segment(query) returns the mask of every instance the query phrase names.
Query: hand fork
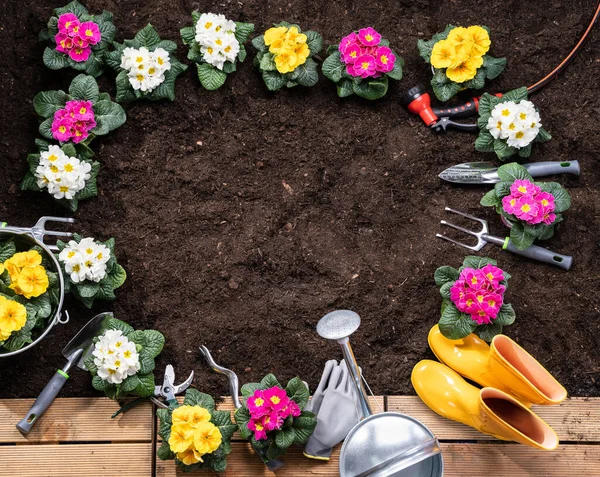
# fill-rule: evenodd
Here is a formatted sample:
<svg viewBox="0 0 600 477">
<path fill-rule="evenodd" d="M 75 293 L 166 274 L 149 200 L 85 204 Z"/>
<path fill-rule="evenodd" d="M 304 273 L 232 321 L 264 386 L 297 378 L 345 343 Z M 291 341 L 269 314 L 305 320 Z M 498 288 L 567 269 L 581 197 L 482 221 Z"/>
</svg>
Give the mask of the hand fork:
<svg viewBox="0 0 600 477">
<path fill-rule="evenodd" d="M 8 226 L 5 221 L 0 223 L 0 232 L 2 229 L 21 234 L 28 234 L 32 236 L 37 240 L 47 246 L 48 249 L 52 251 L 58 251 L 58 246 L 46 244 L 44 241 L 45 236 L 67 237 L 72 237 L 72 233 L 68 232 L 50 231 L 45 229 L 46 222 L 53 222 L 74 223 L 76 219 L 70 218 L 47 216 L 42 216 L 32 228 L 23 227 L 16 227 Z"/>
<path fill-rule="evenodd" d="M 474 251 L 479 251 L 488 243 L 492 243 L 496 245 L 501 246 L 503 250 L 541 262 L 557 266 L 566 270 L 570 269 L 573 260 L 571 256 L 562 255 L 539 246 L 533 245 L 523 250 L 517 249 L 511 242 L 509 237 L 504 238 L 493 236 L 488 233 L 488 225 L 487 221 L 461 212 L 445 206 L 445 211 L 457 214 L 482 224 L 482 229 L 478 232 L 473 231 L 456 225 L 443 220 L 440 223 L 448 226 L 477 238 L 477 244 L 473 246 L 468 245 L 438 233 L 436 237 L 446 240 L 458 245 Z"/>
</svg>

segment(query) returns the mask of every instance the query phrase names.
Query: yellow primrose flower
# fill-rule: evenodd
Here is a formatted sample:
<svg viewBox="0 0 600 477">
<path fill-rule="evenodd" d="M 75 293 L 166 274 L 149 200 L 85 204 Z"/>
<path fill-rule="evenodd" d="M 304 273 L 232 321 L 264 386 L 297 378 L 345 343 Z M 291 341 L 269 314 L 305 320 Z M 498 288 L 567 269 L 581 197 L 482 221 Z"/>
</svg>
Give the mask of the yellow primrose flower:
<svg viewBox="0 0 600 477">
<path fill-rule="evenodd" d="M 200 424 L 205 422 L 209 422 L 211 418 L 211 415 L 208 410 L 202 407 L 198 406 L 193 406 L 190 413 L 190 418 L 187 423 L 193 428 L 199 428 Z"/>
<path fill-rule="evenodd" d="M 42 261 L 41 255 L 36 250 L 32 250 L 27 252 L 20 252 L 13 255 L 9 260 L 14 263 L 17 267 L 21 268 L 31 266 L 41 265 Z"/>
<path fill-rule="evenodd" d="M 443 69 L 451 66 L 456 55 L 456 49 L 454 44 L 447 40 L 441 40 L 436 43 L 433 48 L 430 60 L 431 65 L 435 68 Z"/>
<path fill-rule="evenodd" d="M 187 424 L 190 418 L 191 411 L 192 407 L 187 405 L 183 405 L 175 409 L 172 414 L 172 421 L 173 425 L 183 424 Z"/>
<path fill-rule="evenodd" d="M 274 41 L 283 37 L 287 31 L 287 27 L 282 26 L 280 27 L 274 27 L 267 30 L 264 35 L 264 42 L 267 46 L 271 45 Z"/>
<path fill-rule="evenodd" d="M 285 39 L 292 47 L 294 43 L 295 44 L 301 44 L 307 42 L 307 35 L 300 33 L 296 27 L 291 27 L 285 35 Z"/>
<path fill-rule="evenodd" d="M 274 54 L 277 54 L 284 50 L 288 48 L 288 46 L 283 37 L 275 40 L 271 43 L 269 47 L 269 51 Z"/>
<path fill-rule="evenodd" d="M 22 293 L 21 294 L 27 298 L 37 297 L 43 294 L 47 289 L 49 285 L 49 280 L 45 268 L 39 265 L 34 266 L 29 266 L 22 269 L 17 283 Z"/>
<path fill-rule="evenodd" d="M 473 42 L 473 52 L 480 56 L 483 56 L 489 50 L 491 43 L 488 32 L 480 26 L 471 26 L 467 28 L 468 35 L 469 34 Z"/>
<path fill-rule="evenodd" d="M 303 43 L 296 47 L 294 51 L 298 57 L 296 67 L 300 65 L 305 63 L 307 59 L 310 54 L 310 50 L 307 43 Z"/>
<path fill-rule="evenodd" d="M 202 454 L 202 455 L 214 452 L 221 444 L 222 440 L 222 436 L 219 429 L 213 424 L 209 422 L 202 422 L 195 428 L 194 437 L 194 446 L 198 452 Z"/>
<path fill-rule="evenodd" d="M 477 69 L 468 61 L 463 61 L 455 67 L 451 67 L 446 69 L 446 74 L 449 79 L 457 83 L 462 83 L 471 79 L 476 75 Z"/>
<path fill-rule="evenodd" d="M 0 275 L 4 272 L 5 268 L 3 264 L 1 262 L 0 264 Z"/>
<path fill-rule="evenodd" d="M 18 279 L 21 270 L 11 259 L 4 261 L 4 266 L 8 272 L 12 283 L 15 283 Z"/>
<path fill-rule="evenodd" d="M 277 70 L 281 73 L 284 74 L 292 71 L 296 68 L 298 60 L 296 53 L 290 49 L 286 49 L 278 54 L 274 58 Z"/>
<path fill-rule="evenodd" d="M 181 462 L 186 465 L 192 465 L 202 461 L 201 454 L 196 451 L 192 446 L 190 448 L 182 452 L 176 454 L 177 458 Z"/>
<path fill-rule="evenodd" d="M 472 36 L 468 32 L 467 28 L 461 27 L 456 27 L 450 31 L 447 40 L 455 46 L 457 53 L 469 53 L 473 47 L 474 42 Z"/>
<path fill-rule="evenodd" d="M 168 442 L 171 450 L 176 453 L 183 452 L 187 450 L 194 442 L 194 432 L 189 426 L 185 425 L 173 425 L 171 428 L 171 433 Z"/>
<path fill-rule="evenodd" d="M 25 307 L 21 304 L 15 301 L 6 299 L 0 303 L 0 329 L 3 335 L 9 335 L 13 332 L 21 329 L 26 324 L 27 314 Z"/>
<path fill-rule="evenodd" d="M 483 64 L 483 57 L 478 55 L 476 55 L 472 50 L 471 54 L 466 56 L 464 60 L 466 62 L 470 63 L 476 70 L 480 68 Z"/>
</svg>

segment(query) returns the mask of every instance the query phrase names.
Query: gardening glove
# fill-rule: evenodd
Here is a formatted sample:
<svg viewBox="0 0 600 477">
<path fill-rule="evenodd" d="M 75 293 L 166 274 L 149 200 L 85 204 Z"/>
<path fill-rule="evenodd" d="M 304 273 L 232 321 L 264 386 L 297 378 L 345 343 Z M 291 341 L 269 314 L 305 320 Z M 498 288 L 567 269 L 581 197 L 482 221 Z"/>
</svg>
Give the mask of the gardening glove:
<svg viewBox="0 0 600 477">
<path fill-rule="evenodd" d="M 332 371 L 338 364 L 336 360 L 330 360 L 326 362 L 322 376 L 318 386 L 312 398 L 308 403 L 304 409 L 318 415 L 319 410 L 325 394 L 329 381 L 330 376 Z"/>
<path fill-rule="evenodd" d="M 329 460 L 333 447 L 345 439 L 349 432 L 360 420 L 355 397 L 352 380 L 346 363 L 342 360 L 339 364 L 333 367 L 329 374 L 329 379 L 317 413 L 317 424 L 313 434 L 309 439 L 304 450 L 304 455 L 309 458 L 320 460 Z"/>
</svg>

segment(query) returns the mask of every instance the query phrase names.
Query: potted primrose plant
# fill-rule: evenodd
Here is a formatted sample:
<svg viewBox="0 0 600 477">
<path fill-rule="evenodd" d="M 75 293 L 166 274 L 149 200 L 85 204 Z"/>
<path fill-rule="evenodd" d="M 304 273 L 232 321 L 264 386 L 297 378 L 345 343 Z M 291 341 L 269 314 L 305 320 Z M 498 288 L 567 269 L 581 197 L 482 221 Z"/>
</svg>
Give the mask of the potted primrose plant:
<svg viewBox="0 0 600 477">
<path fill-rule="evenodd" d="M 506 66 L 506 58 L 495 58 L 488 54 L 491 45 L 490 34 L 490 29 L 486 26 L 473 25 L 466 28 L 447 25 L 444 31 L 437 33 L 429 40 L 418 40 L 417 45 L 421 57 L 431 66 L 433 73 L 431 84 L 434 93 L 440 101 L 445 102 L 461 91 L 468 89 L 484 89 L 486 79 L 491 80 L 500 75 Z"/>
<path fill-rule="evenodd" d="M 61 90 L 39 92 L 34 98 L 33 102 L 36 113 L 43 119 L 38 129 L 44 138 L 62 143 L 73 143 L 84 149 L 89 150 L 88 146 L 94 137 L 107 134 L 125 123 L 126 117 L 124 110 L 120 105 L 112 101 L 108 93 L 100 93 L 96 80 L 91 76 L 82 74 L 75 77 L 70 84 L 68 94 Z"/>
<path fill-rule="evenodd" d="M 62 241 L 57 241 L 58 252 L 58 260 L 63 270 L 66 293 L 70 293 L 86 307 L 90 309 L 96 299 L 112 301 L 116 298 L 114 291 L 123 285 L 127 276 L 122 266 L 118 264 L 114 251 L 115 240 L 112 238 L 104 242 L 97 241 L 93 238 L 84 238 L 77 234 L 73 234 L 73 239 L 66 243 Z"/>
<path fill-rule="evenodd" d="M 481 152 L 495 152 L 499 159 L 503 161 L 516 154 L 523 158 L 530 157 L 533 143 L 538 142 L 545 142 L 551 139 L 551 135 L 542 127 L 539 113 L 532 102 L 528 101 L 527 88 L 523 87 L 511 91 L 499 97 L 485 93 L 480 97 L 478 110 L 479 116 L 477 123 L 480 129 L 479 135 L 475 142 L 475 149 Z"/>
<path fill-rule="evenodd" d="M 98 15 L 90 15 L 87 9 L 76 0 L 63 7 L 55 9 L 45 29 L 40 32 L 39 37 L 40 41 L 51 43 L 43 52 L 43 62 L 50 69 L 57 70 L 69 67 L 92 76 L 97 77 L 103 73 L 107 49 L 114 39 L 116 31 L 112 13 L 105 11 Z"/>
<path fill-rule="evenodd" d="M 182 64 L 175 56 L 177 45 L 171 40 L 162 40 L 152 25 L 148 24 L 136 34 L 132 40 L 126 40 L 121 44 L 114 41 L 113 45 L 115 50 L 106 54 L 106 63 L 117 72 L 116 83 L 117 89 L 116 102 L 125 103 L 141 99 L 157 100 L 166 99 L 173 101 L 175 97 L 175 82 L 177 77 L 187 69 L 187 65 Z"/>
<path fill-rule="evenodd" d="M 316 416 L 311 412 L 304 410 L 309 398 L 309 392 L 305 384 L 297 377 L 289 381 L 284 389 L 274 375 L 270 374 L 263 378 L 260 383 L 247 383 L 241 389 L 244 399 L 243 406 L 236 410 L 234 417 L 241 436 L 250 441 L 254 448 L 258 450 L 265 450 L 266 460 L 274 460 L 279 458 L 292 444 L 301 445 L 306 443 L 316 427 Z"/>
<path fill-rule="evenodd" d="M 157 415 L 160 421 L 159 428 L 159 435 L 162 439 L 162 444 L 157 453 L 158 457 L 162 460 L 175 460 L 176 464 L 185 472 L 195 469 L 208 469 L 218 472 L 225 472 L 227 465 L 226 457 L 232 450 L 230 441 L 237 427 L 231 420 L 230 411 L 216 411 L 214 400 L 209 395 L 202 393 L 195 389 L 187 389 L 183 404 L 177 404 L 167 409 L 157 409 Z"/>
<path fill-rule="evenodd" d="M 339 45 L 332 45 L 327 49 L 328 56 L 323 63 L 322 68 L 323 74 L 337 84 L 337 92 L 339 97 L 345 97 L 355 94 L 366 99 L 373 100 L 381 98 L 387 94 L 389 79 L 400 80 L 402 76 L 403 59 L 394 52 L 389 46 L 389 42 L 371 27 L 367 27 L 351 33 L 340 40 Z"/>
<path fill-rule="evenodd" d="M 45 191 L 60 204 L 72 211 L 76 211 L 80 200 L 96 197 L 98 193 L 96 181 L 101 164 L 81 155 L 73 144 L 53 145 L 44 140 L 36 140 L 39 152 L 26 156 L 29 164 L 29 169 L 21 183 L 21 190 L 29 190 L 39 192 Z"/>
<path fill-rule="evenodd" d="M 128 396 L 150 397 L 155 393 L 155 380 L 153 372 L 155 367 L 155 359 L 162 351 L 164 344 L 164 337 L 160 332 L 153 330 L 136 330 L 125 322 L 111 317 L 102 334 L 94 338 L 94 349 L 92 353 L 84 362 L 92 377 L 92 384 L 94 388 L 105 393 L 107 397 L 115 400 Z"/>
<path fill-rule="evenodd" d="M 184 44 L 189 46 L 188 59 L 196 63 L 198 77 L 203 87 L 208 90 L 216 90 L 226 82 L 227 75 L 236 71 L 238 61 L 243 62 L 247 55 L 245 44 L 254 30 L 254 25 L 250 23 L 237 22 L 227 19 L 223 14 L 201 13 L 195 10 L 192 14 L 193 26 L 188 26 L 181 29 L 181 36 Z"/>
<path fill-rule="evenodd" d="M 319 53 L 322 47 L 322 38 L 320 34 L 314 31 L 302 31 L 298 25 L 281 22 L 253 39 L 251 44 L 259 51 L 254 59 L 254 64 L 261 73 L 265 84 L 270 91 L 276 91 L 284 87 L 290 88 L 299 85 L 310 87 L 314 86 L 318 81 L 318 69 L 313 57 Z"/>
<path fill-rule="evenodd" d="M 502 166 L 498 169 L 498 175 L 501 181 L 496 184 L 493 190 L 484 195 L 480 202 L 482 206 L 494 207 L 504 223 L 510 228 L 510 240 L 519 250 L 523 250 L 531 246 L 535 240 L 547 240 L 554 235 L 556 225 L 563 221 L 562 213 L 570 208 L 571 198 L 568 192 L 559 184 L 555 182 L 534 182 L 526 168 L 516 163 L 510 163 Z"/>
<path fill-rule="evenodd" d="M 46 327 L 48 318 L 52 316 L 57 308 L 60 300 L 59 279 L 50 260 L 40 246 L 33 246 L 28 242 L 21 242 L 14 238 L 0 240 L 0 352 L 14 352 L 33 342 L 33 335 L 36 329 L 42 329 Z"/>
<path fill-rule="evenodd" d="M 442 296 L 441 317 L 439 321 L 439 329 L 446 338 L 453 340 L 459 340 L 473 333 L 477 334 L 481 339 L 490 342 L 495 335 L 502 333 L 503 326 L 512 324 L 515 320 L 515 313 L 512 306 L 505 302 L 505 295 L 508 285 L 509 274 L 498 267 L 496 261 L 486 257 L 468 256 L 464 259 L 463 265 L 458 269 L 448 266 L 439 267 L 435 272 L 434 278 Z"/>
</svg>

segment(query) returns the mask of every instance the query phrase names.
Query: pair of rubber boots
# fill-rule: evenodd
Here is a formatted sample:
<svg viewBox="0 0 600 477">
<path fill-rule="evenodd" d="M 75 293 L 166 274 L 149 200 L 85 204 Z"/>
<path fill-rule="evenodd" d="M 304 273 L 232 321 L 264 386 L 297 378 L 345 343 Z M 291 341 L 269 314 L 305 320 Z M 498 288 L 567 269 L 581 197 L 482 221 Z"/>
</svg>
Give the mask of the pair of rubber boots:
<svg viewBox="0 0 600 477">
<path fill-rule="evenodd" d="M 536 414 L 529 409 L 532 404 L 543 405 L 559 404 L 568 396 L 566 390 L 543 366 L 521 347 L 507 336 L 497 335 L 489 345 L 474 334 L 460 340 L 451 340 L 444 337 L 436 324 L 430 331 L 428 338 L 429 346 L 441 363 L 430 360 L 422 360 L 414 367 L 411 378 L 414 389 L 427 406 L 443 417 L 460 422 L 499 439 L 513 441 L 544 450 L 554 450 L 560 441 L 555 431 Z M 469 384 L 464 377 L 484 387 L 480 389 Z"/>
</svg>

